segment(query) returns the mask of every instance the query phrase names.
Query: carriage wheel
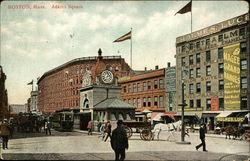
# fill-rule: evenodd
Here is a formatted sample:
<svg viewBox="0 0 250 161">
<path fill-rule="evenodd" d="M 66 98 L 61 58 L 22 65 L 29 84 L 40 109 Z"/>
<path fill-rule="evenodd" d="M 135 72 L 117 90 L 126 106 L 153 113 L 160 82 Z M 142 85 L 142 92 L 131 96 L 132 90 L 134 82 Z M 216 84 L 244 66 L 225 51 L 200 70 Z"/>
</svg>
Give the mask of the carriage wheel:
<svg viewBox="0 0 250 161">
<path fill-rule="evenodd" d="M 125 129 L 127 133 L 127 137 L 130 138 L 132 135 L 132 129 L 130 127 L 126 126 L 123 128 Z"/>
<path fill-rule="evenodd" d="M 150 129 L 143 129 L 140 133 L 140 135 L 141 139 L 147 141 L 151 140 L 153 135 Z"/>
</svg>

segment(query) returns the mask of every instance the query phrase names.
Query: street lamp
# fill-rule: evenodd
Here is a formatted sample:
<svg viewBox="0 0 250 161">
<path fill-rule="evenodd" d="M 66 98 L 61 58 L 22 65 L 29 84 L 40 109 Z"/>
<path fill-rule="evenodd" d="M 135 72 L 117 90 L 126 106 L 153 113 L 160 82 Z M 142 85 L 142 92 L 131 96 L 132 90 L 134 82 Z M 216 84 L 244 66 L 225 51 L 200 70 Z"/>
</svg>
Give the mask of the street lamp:
<svg viewBox="0 0 250 161">
<path fill-rule="evenodd" d="M 181 119 L 182 123 L 181 134 L 181 142 L 177 142 L 177 143 L 182 144 L 191 144 L 191 142 L 186 142 L 185 139 L 185 129 L 184 114 L 184 110 L 185 106 L 187 106 L 186 102 L 185 104 L 184 93 L 185 95 L 184 91 L 185 85 L 184 80 L 186 79 L 183 77 L 181 86 L 182 88 L 182 103 L 178 105 L 181 106 L 182 111 L 181 112 Z M 185 77 L 186 77 L 188 72 L 187 70 L 183 70 L 184 74 L 185 72 Z"/>
</svg>

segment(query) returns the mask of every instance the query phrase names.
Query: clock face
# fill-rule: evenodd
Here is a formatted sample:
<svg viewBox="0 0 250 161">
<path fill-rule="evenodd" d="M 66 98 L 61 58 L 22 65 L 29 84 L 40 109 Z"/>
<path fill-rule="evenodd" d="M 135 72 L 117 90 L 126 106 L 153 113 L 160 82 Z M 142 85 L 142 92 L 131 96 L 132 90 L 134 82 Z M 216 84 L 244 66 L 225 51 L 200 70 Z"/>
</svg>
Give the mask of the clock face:
<svg viewBox="0 0 250 161">
<path fill-rule="evenodd" d="M 106 70 L 102 72 L 101 77 L 101 78 L 104 83 L 111 83 L 113 80 L 113 73 L 108 70 Z"/>
</svg>

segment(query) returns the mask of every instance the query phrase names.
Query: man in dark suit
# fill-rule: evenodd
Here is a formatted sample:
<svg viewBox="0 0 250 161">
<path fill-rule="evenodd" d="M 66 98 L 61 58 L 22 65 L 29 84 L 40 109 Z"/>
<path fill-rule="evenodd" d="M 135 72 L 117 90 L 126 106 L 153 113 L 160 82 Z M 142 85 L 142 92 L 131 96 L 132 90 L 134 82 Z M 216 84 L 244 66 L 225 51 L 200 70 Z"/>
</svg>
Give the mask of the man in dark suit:
<svg viewBox="0 0 250 161">
<path fill-rule="evenodd" d="M 127 134 L 125 130 L 122 126 L 123 122 L 122 120 L 118 120 L 117 124 L 117 128 L 113 130 L 111 137 L 111 146 L 112 148 L 115 152 L 115 160 L 118 161 L 116 160 L 121 160 L 123 161 L 125 158 L 125 149 L 128 149 L 128 141 Z"/>
<path fill-rule="evenodd" d="M 205 129 L 204 124 L 201 124 L 201 126 L 199 132 L 200 136 L 201 144 L 200 144 L 196 146 L 196 150 L 198 150 L 202 145 L 203 147 L 203 151 L 207 152 L 206 148 L 205 137 Z"/>
</svg>

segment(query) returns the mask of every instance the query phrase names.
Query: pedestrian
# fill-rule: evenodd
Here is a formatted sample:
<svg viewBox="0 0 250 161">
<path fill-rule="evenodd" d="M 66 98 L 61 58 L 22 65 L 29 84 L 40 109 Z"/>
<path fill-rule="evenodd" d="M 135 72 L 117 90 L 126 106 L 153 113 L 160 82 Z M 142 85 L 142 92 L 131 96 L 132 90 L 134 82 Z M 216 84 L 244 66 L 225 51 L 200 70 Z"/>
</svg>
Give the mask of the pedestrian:
<svg viewBox="0 0 250 161">
<path fill-rule="evenodd" d="M 105 131 L 106 135 L 104 141 L 105 143 L 108 138 L 109 136 L 111 139 L 111 129 L 112 127 L 110 121 L 107 121 L 107 123 Z"/>
<path fill-rule="evenodd" d="M 8 141 L 10 133 L 10 126 L 7 121 L 7 119 L 4 119 L 1 125 L 1 130 L 2 144 L 3 149 L 8 149 Z"/>
<path fill-rule="evenodd" d="M 117 123 L 117 128 L 113 130 L 111 138 L 111 146 L 115 153 L 115 159 L 116 161 L 121 160 L 123 161 L 125 158 L 125 149 L 128 149 L 128 141 L 127 134 L 124 128 L 123 127 L 123 122 L 122 120 L 118 120 Z"/>
<path fill-rule="evenodd" d="M 92 135 L 92 122 L 91 119 L 88 123 L 87 127 L 88 131 L 88 135 Z"/>
<path fill-rule="evenodd" d="M 106 126 L 104 122 L 104 120 L 103 120 L 100 127 L 99 132 L 100 130 L 100 136 L 102 139 L 103 140 L 105 136 L 105 131 L 106 127 L 104 126 Z"/>
<path fill-rule="evenodd" d="M 201 142 L 202 143 L 196 146 L 196 150 L 198 150 L 202 145 L 203 147 L 203 151 L 207 152 L 206 148 L 205 137 L 205 125 L 203 124 L 201 124 L 201 126 L 199 130 L 200 138 Z"/>
<path fill-rule="evenodd" d="M 47 136 L 49 132 L 49 135 L 51 135 L 51 129 L 50 131 L 51 127 L 51 123 L 47 120 L 45 123 L 45 131 Z"/>
<path fill-rule="evenodd" d="M 101 133 L 100 128 L 102 124 L 102 122 L 98 121 L 97 127 L 97 131 L 100 133 Z"/>
</svg>

